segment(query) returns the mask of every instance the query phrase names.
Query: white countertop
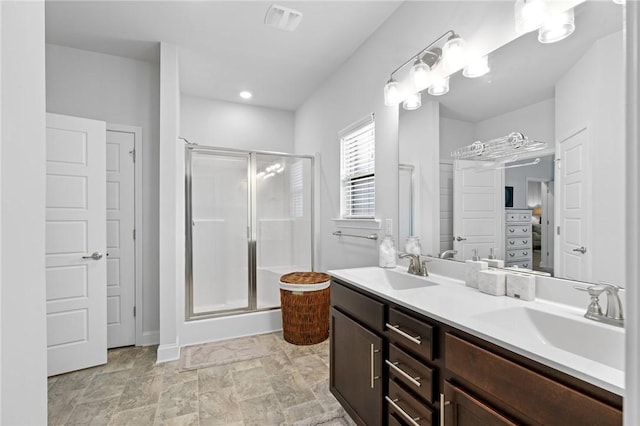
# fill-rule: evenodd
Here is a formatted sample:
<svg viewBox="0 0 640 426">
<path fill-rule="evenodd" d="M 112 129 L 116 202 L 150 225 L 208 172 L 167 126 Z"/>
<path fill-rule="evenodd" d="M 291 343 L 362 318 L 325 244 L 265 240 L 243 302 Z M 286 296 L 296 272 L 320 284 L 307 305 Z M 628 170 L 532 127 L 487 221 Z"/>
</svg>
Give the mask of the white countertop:
<svg viewBox="0 0 640 426">
<path fill-rule="evenodd" d="M 528 302 L 504 296 L 494 296 L 482 293 L 476 289 L 465 286 L 463 281 L 433 274 L 426 278 L 421 278 L 438 285 L 397 290 L 380 280 L 372 279 L 381 268 L 374 267 L 334 270 L 328 271 L 332 276 L 418 313 L 424 315 L 548 366 L 619 395 L 624 396 L 624 371 L 609 366 L 558 348 L 530 334 L 519 331 L 518 318 L 514 318 L 507 324 L 478 319 L 500 310 L 517 307 L 524 307 L 565 317 L 577 321 L 586 321 L 589 327 L 598 327 L 600 332 L 621 334 L 624 340 L 624 331 L 620 328 L 594 322 L 583 317 L 585 309 L 580 309 L 570 306 L 538 299 Z M 398 267 L 395 271 L 406 275 L 406 268 Z M 566 338 L 588 339 L 591 337 L 580 335 Z"/>
</svg>

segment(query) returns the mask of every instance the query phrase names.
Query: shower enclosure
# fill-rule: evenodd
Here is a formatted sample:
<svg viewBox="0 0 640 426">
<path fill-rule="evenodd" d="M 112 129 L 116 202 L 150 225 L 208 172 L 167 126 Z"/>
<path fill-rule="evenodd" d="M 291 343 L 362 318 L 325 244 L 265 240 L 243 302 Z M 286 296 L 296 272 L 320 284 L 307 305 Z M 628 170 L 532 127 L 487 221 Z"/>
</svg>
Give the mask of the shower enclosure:
<svg viewBox="0 0 640 426">
<path fill-rule="evenodd" d="M 232 150 L 194 146 L 186 146 L 186 315 L 188 320 L 280 308 L 279 277 L 288 272 L 313 270 L 313 176 L 314 158 L 310 156 Z"/>
</svg>

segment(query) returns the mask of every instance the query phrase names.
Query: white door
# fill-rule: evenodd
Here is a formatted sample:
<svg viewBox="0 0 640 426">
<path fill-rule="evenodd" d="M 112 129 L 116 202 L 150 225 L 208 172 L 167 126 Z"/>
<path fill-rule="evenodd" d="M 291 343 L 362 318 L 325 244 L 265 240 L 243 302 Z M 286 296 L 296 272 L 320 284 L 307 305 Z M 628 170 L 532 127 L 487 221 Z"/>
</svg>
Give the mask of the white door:
<svg viewBox="0 0 640 426">
<path fill-rule="evenodd" d="M 106 134 L 106 148 L 107 240 L 107 346 L 111 348 L 131 345 L 135 345 L 135 253 L 134 234 L 135 230 L 134 191 L 135 186 L 134 175 L 134 161 L 135 133 L 131 132 L 108 130 Z"/>
<path fill-rule="evenodd" d="M 504 259 L 504 169 L 494 170 L 490 169 L 478 170 L 480 162 L 457 160 L 454 167 L 453 240 L 453 248 L 458 252 L 454 257 L 459 260 L 471 259 L 473 255 L 473 249 L 477 249 L 479 257 L 487 257 L 493 247 L 497 258 Z"/>
<path fill-rule="evenodd" d="M 106 240 L 105 122 L 52 114 L 47 114 L 46 197 L 46 278 L 48 376 L 107 363 L 106 330 Z"/>
<path fill-rule="evenodd" d="M 553 268 L 555 224 L 554 181 L 549 181 L 541 183 L 542 195 L 542 217 L 541 230 L 542 228 L 541 245 L 541 261 L 540 266 L 548 270 L 554 269 Z"/>
<path fill-rule="evenodd" d="M 559 254 L 555 262 L 556 266 L 556 276 L 575 280 L 586 281 L 591 281 L 591 258 L 589 228 L 590 222 L 589 189 L 590 166 L 589 135 L 588 128 L 586 127 L 561 141 L 559 145 L 559 160 L 556 167 L 556 176 L 559 176 L 560 184 L 560 193 L 556 203 L 558 204 L 557 237 Z"/>
<path fill-rule="evenodd" d="M 440 243 L 439 248 L 441 253 L 447 250 L 453 249 L 453 243 L 452 239 L 453 231 L 453 195 L 454 191 L 453 178 L 453 164 L 449 163 L 440 163 L 439 167 L 440 175 Z"/>
</svg>

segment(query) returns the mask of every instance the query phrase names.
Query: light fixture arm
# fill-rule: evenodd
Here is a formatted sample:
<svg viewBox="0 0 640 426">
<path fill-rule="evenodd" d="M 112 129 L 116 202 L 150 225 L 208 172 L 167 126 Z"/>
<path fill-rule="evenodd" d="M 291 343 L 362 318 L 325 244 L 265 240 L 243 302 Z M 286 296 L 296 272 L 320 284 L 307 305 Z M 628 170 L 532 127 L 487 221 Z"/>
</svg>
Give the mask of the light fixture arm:
<svg viewBox="0 0 640 426">
<path fill-rule="evenodd" d="M 394 74 L 401 70 L 407 65 L 412 62 L 417 58 L 421 57 L 424 53 L 433 47 L 438 43 L 447 37 L 455 36 L 457 34 L 453 30 L 449 30 L 443 34 L 436 39 L 426 47 L 421 50 L 416 54 L 412 56 L 406 61 L 394 70 L 390 75 L 390 79 L 393 79 Z"/>
</svg>

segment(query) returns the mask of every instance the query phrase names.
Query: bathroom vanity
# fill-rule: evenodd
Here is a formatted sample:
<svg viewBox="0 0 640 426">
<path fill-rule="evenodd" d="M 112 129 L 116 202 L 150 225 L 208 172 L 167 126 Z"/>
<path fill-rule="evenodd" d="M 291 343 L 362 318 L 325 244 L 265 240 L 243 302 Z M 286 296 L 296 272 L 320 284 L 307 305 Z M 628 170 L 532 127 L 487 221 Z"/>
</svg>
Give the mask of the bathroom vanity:
<svg viewBox="0 0 640 426">
<path fill-rule="evenodd" d="M 398 268 L 390 271 L 379 268 L 358 268 L 332 271 L 330 348 L 331 352 L 330 386 L 333 394 L 357 423 L 364 425 L 509 425 L 514 424 L 577 425 L 622 425 L 622 378 L 616 375 L 621 365 L 604 358 L 586 359 L 546 343 L 527 327 L 532 321 L 544 329 L 544 315 L 549 315 L 543 302 L 525 302 L 505 297 L 488 296 L 447 278 L 436 276 L 426 278 L 410 276 Z M 565 319 L 551 316 L 550 327 L 565 328 Z M 590 327 L 586 320 L 567 317 L 567 324 Z M 620 331 L 597 323 L 596 332 L 611 332 L 617 337 Z"/>
</svg>

